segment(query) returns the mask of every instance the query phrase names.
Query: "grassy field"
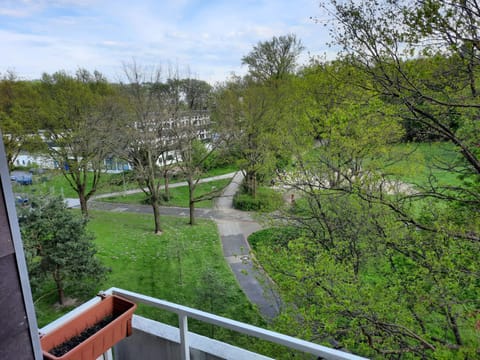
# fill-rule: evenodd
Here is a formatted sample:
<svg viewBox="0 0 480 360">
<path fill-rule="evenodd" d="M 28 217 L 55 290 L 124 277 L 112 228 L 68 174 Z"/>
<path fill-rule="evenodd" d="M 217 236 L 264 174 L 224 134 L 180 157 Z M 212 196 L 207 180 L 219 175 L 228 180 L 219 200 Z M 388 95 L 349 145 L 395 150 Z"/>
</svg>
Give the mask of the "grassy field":
<svg viewBox="0 0 480 360">
<path fill-rule="evenodd" d="M 50 170 L 52 171 L 47 171 L 43 174 L 33 176 L 33 185 L 25 186 L 13 184 L 13 190 L 17 193 L 25 193 L 50 194 L 67 198 L 75 198 L 78 196 L 60 171 L 56 170 Z M 133 182 L 129 182 L 127 177 L 124 185 L 123 183 L 123 174 L 108 174 L 106 173 L 101 175 L 100 181 L 96 193 L 99 194 L 138 188 L 137 184 Z M 91 181 L 91 174 L 88 174 L 88 181 Z"/>
<path fill-rule="evenodd" d="M 33 193 L 45 194 L 48 193 L 55 195 L 61 195 L 66 198 L 76 198 L 77 194 L 72 188 L 59 170 L 51 170 L 39 175 L 34 175 L 33 180 L 34 184 L 29 186 L 24 186 L 13 183 L 14 192 L 26 194 Z M 138 189 L 138 184 L 129 176 L 121 173 L 117 174 L 103 173 L 101 177 L 97 190 L 95 194 L 103 194 L 133 189 Z M 216 168 L 205 173 L 202 177 L 210 177 L 234 172 L 239 169 L 234 166 L 226 166 L 228 167 Z M 171 183 L 179 182 L 185 180 L 182 178 L 173 178 Z M 91 181 L 91 174 L 88 174 L 89 181 Z"/>
<path fill-rule="evenodd" d="M 162 205 L 166 206 L 189 207 L 189 201 L 188 186 L 169 188 L 170 196 L 170 200 L 162 202 Z M 101 201 L 118 203 L 139 204 L 145 204 L 146 198 L 145 193 L 142 192 L 129 195 L 111 197 L 107 198 L 99 199 Z M 196 197 L 209 192 L 213 190 L 222 189 L 230 183 L 231 179 L 226 179 L 198 184 L 195 193 Z M 195 207 L 204 208 L 213 208 L 214 199 L 210 200 L 206 200 L 195 203 Z"/>
<path fill-rule="evenodd" d="M 117 213 L 91 211 L 92 219 L 87 226 L 96 236 L 97 255 L 104 265 L 111 269 L 106 280 L 91 290 L 88 298 L 92 297 L 100 290 L 104 290 L 113 286 L 193 307 L 257 325 L 264 325 L 258 311 L 253 307 L 239 287 L 223 256 L 216 226 L 212 221 L 200 220 L 195 227 L 187 226 L 182 218 L 162 217 L 164 232 L 161 236 L 152 234 L 152 216 L 143 214 Z M 40 327 L 50 322 L 68 310 L 52 307 L 55 297 L 52 293 L 36 301 L 37 316 Z M 137 314 L 178 326 L 178 320 L 176 316 L 145 306 L 139 306 Z M 191 321 L 190 328 L 194 331 L 210 335 L 215 332 L 214 336 L 226 339 L 235 339 L 238 335 L 234 336 L 223 330 L 214 329 L 207 325 Z M 240 342 L 248 340 L 236 339 Z"/>
<path fill-rule="evenodd" d="M 458 152 L 452 144 L 446 143 L 435 142 L 433 143 L 400 144 L 393 146 L 385 159 L 385 163 L 388 169 L 397 174 L 396 177 L 400 178 L 404 182 L 421 185 L 426 185 L 430 179 L 435 180 L 438 184 L 447 186 L 458 185 L 461 181 L 458 175 L 446 169 L 455 165 L 459 171 L 462 167 L 462 159 Z"/>
</svg>

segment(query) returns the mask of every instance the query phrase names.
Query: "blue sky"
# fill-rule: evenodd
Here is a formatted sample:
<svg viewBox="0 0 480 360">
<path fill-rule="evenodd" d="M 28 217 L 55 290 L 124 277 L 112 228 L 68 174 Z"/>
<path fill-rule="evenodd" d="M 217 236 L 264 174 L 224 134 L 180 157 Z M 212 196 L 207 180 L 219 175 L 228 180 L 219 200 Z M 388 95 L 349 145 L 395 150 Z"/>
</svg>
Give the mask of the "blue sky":
<svg viewBox="0 0 480 360">
<path fill-rule="evenodd" d="M 50 73 L 61 70 L 73 73 L 79 67 L 102 72 L 112 81 L 122 78 L 122 64 L 134 61 L 144 66 L 161 66 L 166 74 L 170 68 L 213 83 L 224 80 L 232 73 L 245 74 L 246 68 L 241 66 L 241 57 L 247 54 L 257 42 L 294 32 L 302 41 L 306 48 L 301 61 L 305 63 L 310 55 L 333 57 L 332 50 L 326 45 L 329 40 L 326 28 L 313 22 L 310 17 L 322 16 L 318 0 L 243 0 L 231 1 L 209 0 L 133 0 L 0 0 L 0 73 L 13 69 L 21 78 L 38 79 L 44 71 Z"/>
</svg>

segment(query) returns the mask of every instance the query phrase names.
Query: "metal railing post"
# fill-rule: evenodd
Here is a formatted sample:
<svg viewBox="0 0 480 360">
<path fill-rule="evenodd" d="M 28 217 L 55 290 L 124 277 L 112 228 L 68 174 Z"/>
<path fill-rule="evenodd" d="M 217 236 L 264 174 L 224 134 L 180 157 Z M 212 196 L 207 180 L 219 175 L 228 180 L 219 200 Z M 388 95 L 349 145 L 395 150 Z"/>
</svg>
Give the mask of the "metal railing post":
<svg viewBox="0 0 480 360">
<path fill-rule="evenodd" d="M 188 335 L 188 319 L 187 315 L 183 313 L 179 313 L 179 324 L 180 336 L 181 358 L 183 360 L 190 360 L 189 342 Z"/>
<path fill-rule="evenodd" d="M 96 360 L 113 360 L 112 349 L 110 349 L 101 356 Z"/>
</svg>

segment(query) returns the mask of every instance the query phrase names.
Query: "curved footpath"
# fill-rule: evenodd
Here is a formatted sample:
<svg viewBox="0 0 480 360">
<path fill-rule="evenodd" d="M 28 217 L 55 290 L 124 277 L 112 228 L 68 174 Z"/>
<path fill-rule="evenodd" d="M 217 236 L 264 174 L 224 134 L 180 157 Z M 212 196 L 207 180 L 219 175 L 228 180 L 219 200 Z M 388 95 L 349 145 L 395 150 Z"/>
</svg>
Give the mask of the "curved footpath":
<svg viewBox="0 0 480 360">
<path fill-rule="evenodd" d="M 223 175 L 222 178 L 234 177 L 224 191 L 221 197 L 217 198 L 214 209 L 195 209 L 195 215 L 200 218 L 207 218 L 216 222 L 221 239 L 224 257 L 232 270 L 240 286 L 251 302 L 257 306 L 263 317 L 267 320 L 273 319 L 279 312 L 279 300 L 272 288 L 270 279 L 259 269 L 252 262 L 249 244 L 247 240 L 249 235 L 261 228 L 260 224 L 253 220 L 249 213 L 233 209 L 233 196 L 237 191 L 243 179 L 243 175 L 241 172 Z M 150 205 L 137 205 L 116 203 L 98 202 L 91 200 L 88 208 L 116 212 L 126 212 L 153 213 Z M 189 210 L 185 208 L 173 207 L 161 207 L 161 214 L 175 216 L 189 216 Z M 74 199 L 65 199 L 70 207 L 79 207 Z M 95 198 L 114 196 L 118 194 L 101 195 Z M 219 178 L 216 177 L 203 180 L 212 181 Z"/>
<path fill-rule="evenodd" d="M 249 235 L 256 231 L 260 230 L 261 226 L 251 218 L 250 214 L 245 212 L 233 209 L 233 197 L 241 184 L 243 179 L 243 174 L 238 172 L 224 191 L 221 197 L 216 200 L 215 210 L 217 214 L 213 217 L 217 224 L 221 238 L 224 256 L 227 262 L 230 266 L 244 292 L 253 304 L 256 304 L 263 316 L 267 319 L 272 319 L 279 313 L 279 303 L 278 298 L 272 288 L 269 278 L 259 269 L 252 263 L 250 246 L 247 240 Z"/>
</svg>

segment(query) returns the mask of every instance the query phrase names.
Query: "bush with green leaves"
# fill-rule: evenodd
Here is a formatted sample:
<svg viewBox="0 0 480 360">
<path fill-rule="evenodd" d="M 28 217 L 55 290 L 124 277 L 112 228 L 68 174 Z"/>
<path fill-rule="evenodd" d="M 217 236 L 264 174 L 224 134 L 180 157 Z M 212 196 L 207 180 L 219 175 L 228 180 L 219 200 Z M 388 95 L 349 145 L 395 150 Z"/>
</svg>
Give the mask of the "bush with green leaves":
<svg viewBox="0 0 480 360">
<path fill-rule="evenodd" d="M 87 232 L 86 227 L 87 220 L 68 209 L 61 198 L 37 198 L 32 200 L 32 206 L 19 208 L 19 221 L 29 273 L 34 288 L 40 289 L 42 285 L 53 279 L 58 296 L 59 304 L 65 304 L 65 294 L 67 290 L 77 293 L 83 289 L 95 288 L 96 284 L 104 275 L 106 270 L 95 256 L 96 252 L 93 235 Z"/>
<path fill-rule="evenodd" d="M 272 189 L 265 187 L 259 187 L 255 197 L 245 192 L 239 192 L 234 196 L 233 200 L 233 204 L 236 209 L 247 211 L 254 211 L 271 212 L 279 209 L 283 204 L 283 199 L 281 194 Z"/>
</svg>

